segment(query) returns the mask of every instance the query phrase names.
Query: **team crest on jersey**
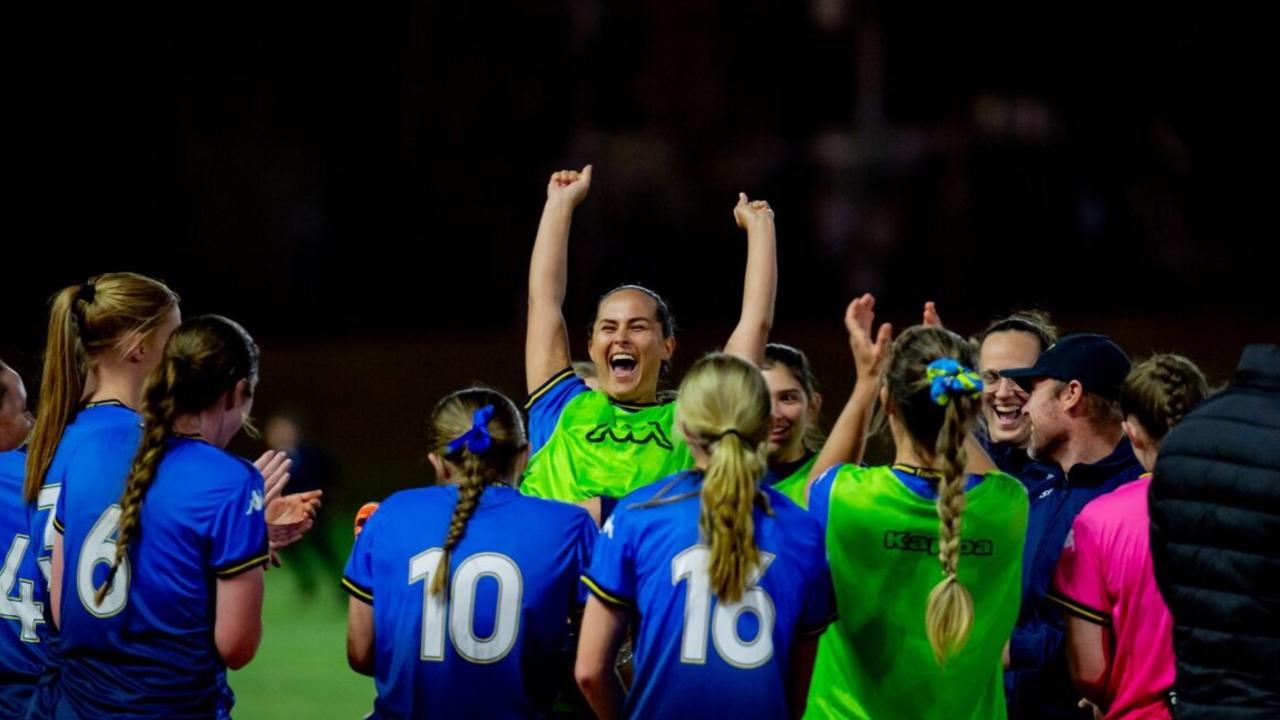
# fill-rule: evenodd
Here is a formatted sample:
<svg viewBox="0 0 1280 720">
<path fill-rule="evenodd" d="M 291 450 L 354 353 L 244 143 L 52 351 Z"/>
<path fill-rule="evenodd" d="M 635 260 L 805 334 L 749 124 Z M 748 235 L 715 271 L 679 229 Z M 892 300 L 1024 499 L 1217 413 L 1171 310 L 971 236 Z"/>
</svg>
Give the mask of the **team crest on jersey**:
<svg viewBox="0 0 1280 720">
<path fill-rule="evenodd" d="M 918 552 L 934 555 L 938 554 L 939 548 L 939 541 L 937 536 L 914 533 L 907 531 L 885 531 L 883 542 L 884 549 L 912 552 Z M 993 541 L 985 539 L 962 539 L 960 545 L 960 556 L 989 556 L 993 554 L 994 548 Z"/>
<path fill-rule="evenodd" d="M 639 426 L 633 426 L 624 424 L 617 427 L 610 423 L 602 423 L 594 427 L 586 433 L 586 438 L 589 442 L 598 444 L 610 441 L 616 444 L 631 444 L 642 445 L 655 444 L 666 450 L 672 450 L 674 446 L 658 422 L 651 421 Z"/>
<path fill-rule="evenodd" d="M 255 489 L 251 494 L 248 508 L 246 511 L 245 515 L 250 515 L 256 512 L 261 512 L 264 507 L 264 498 L 262 492 Z"/>
<path fill-rule="evenodd" d="M 601 530 L 602 533 L 611 539 L 613 538 L 614 526 L 614 519 L 612 514 L 605 522 Z"/>
</svg>

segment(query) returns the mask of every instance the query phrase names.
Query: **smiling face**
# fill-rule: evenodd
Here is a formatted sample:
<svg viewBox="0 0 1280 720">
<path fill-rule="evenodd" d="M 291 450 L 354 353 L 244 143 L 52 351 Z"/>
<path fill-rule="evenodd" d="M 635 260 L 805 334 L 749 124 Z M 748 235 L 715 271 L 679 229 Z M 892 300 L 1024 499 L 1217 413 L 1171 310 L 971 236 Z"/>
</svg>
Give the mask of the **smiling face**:
<svg viewBox="0 0 1280 720">
<path fill-rule="evenodd" d="M 1032 334 L 1015 330 L 989 334 L 982 344 L 979 356 L 979 369 L 984 383 L 982 407 L 991 441 L 1025 447 L 1029 441 L 1032 421 L 1022 412 L 1030 396 L 1013 381 L 999 376 L 1002 370 L 1034 366 L 1041 350 L 1039 340 Z"/>
<path fill-rule="evenodd" d="M 812 418 L 810 400 L 803 386 L 787 366 L 776 364 L 762 371 L 769 388 L 771 403 L 771 417 L 769 433 L 769 457 L 772 462 L 794 462 L 804 453 L 803 441 Z"/>
<path fill-rule="evenodd" d="M 670 359 L 675 347 L 675 338 L 664 338 L 662 325 L 657 315 L 657 303 L 653 298 L 638 290 L 624 289 L 608 295 L 599 304 L 588 347 L 589 354 L 596 368 L 600 389 L 612 399 L 633 402 L 651 402 L 655 400 L 663 362 Z"/>
</svg>

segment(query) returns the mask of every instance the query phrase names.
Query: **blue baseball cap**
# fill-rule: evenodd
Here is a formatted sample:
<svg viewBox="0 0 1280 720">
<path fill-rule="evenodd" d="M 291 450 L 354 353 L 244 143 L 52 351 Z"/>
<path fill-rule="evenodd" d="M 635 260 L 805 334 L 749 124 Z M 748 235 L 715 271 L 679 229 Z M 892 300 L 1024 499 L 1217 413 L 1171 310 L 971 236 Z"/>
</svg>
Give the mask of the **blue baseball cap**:
<svg viewBox="0 0 1280 720">
<path fill-rule="evenodd" d="M 1130 360 L 1121 348 L 1104 335 L 1083 333 L 1065 336 L 1045 350 L 1032 367 L 1009 369 L 1000 372 L 1001 377 L 1009 378 L 1029 392 L 1037 379 L 1051 378 L 1065 382 L 1075 380 L 1080 382 L 1084 390 L 1110 400 L 1117 400 L 1131 366 Z"/>
</svg>

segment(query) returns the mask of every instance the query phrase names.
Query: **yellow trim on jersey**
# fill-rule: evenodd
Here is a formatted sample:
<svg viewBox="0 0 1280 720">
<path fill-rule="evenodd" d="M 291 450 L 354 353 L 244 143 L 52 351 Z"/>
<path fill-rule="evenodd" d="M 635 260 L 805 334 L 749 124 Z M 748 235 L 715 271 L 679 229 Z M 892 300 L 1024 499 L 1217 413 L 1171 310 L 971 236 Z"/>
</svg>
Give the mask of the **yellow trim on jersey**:
<svg viewBox="0 0 1280 720">
<path fill-rule="evenodd" d="M 343 577 L 341 583 L 348 592 L 356 597 L 369 603 L 373 603 L 373 595 L 369 592 L 360 587 L 345 577 Z"/>
<path fill-rule="evenodd" d="M 56 516 L 52 519 L 52 524 L 55 530 L 61 534 L 65 534 L 65 526 L 57 520 Z"/>
<path fill-rule="evenodd" d="M 588 576 L 584 574 L 580 578 L 590 591 L 604 601 L 613 605 L 629 609 L 634 607 L 633 603 L 613 595 L 602 588 Z"/>
<path fill-rule="evenodd" d="M 251 568 L 251 567 L 265 563 L 269 558 L 269 553 L 263 553 L 263 554 L 231 567 L 216 570 L 215 574 L 220 577 L 226 578 L 240 573 Z"/>
<path fill-rule="evenodd" d="M 1090 622 L 1106 627 L 1111 627 L 1112 623 L 1109 614 L 1089 607 L 1055 592 L 1047 594 L 1047 599 L 1059 605 L 1070 613 Z"/>
<path fill-rule="evenodd" d="M 572 376 L 576 373 L 572 367 L 568 367 L 563 370 L 555 374 L 530 394 L 525 404 L 525 409 L 529 410 L 536 401 L 568 376 Z"/>
</svg>

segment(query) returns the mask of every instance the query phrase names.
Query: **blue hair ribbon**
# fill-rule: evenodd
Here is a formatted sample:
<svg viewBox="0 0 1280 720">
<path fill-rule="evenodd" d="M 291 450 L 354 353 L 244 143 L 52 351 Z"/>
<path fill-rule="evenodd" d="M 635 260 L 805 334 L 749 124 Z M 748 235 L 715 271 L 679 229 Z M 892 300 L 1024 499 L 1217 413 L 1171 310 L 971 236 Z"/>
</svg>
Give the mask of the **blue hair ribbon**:
<svg viewBox="0 0 1280 720">
<path fill-rule="evenodd" d="M 927 366 L 926 375 L 931 382 L 930 395 L 933 402 L 940 406 L 946 406 L 952 397 L 979 396 L 983 389 L 983 382 L 978 374 L 961 364 L 953 358 L 945 357 L 934 361 Z"/>
<path fill-rule="evenodd" d="M 494 405 L 488 404 L 474 411 L 471 428 L 462 435 L 450 442 L 446 447 L 446 453 L 452 455 L 465 447 L 473 454 L 482 454 L 492 446 L 492 437 L 486 428 L 494 413 Z"/>
</svg>

